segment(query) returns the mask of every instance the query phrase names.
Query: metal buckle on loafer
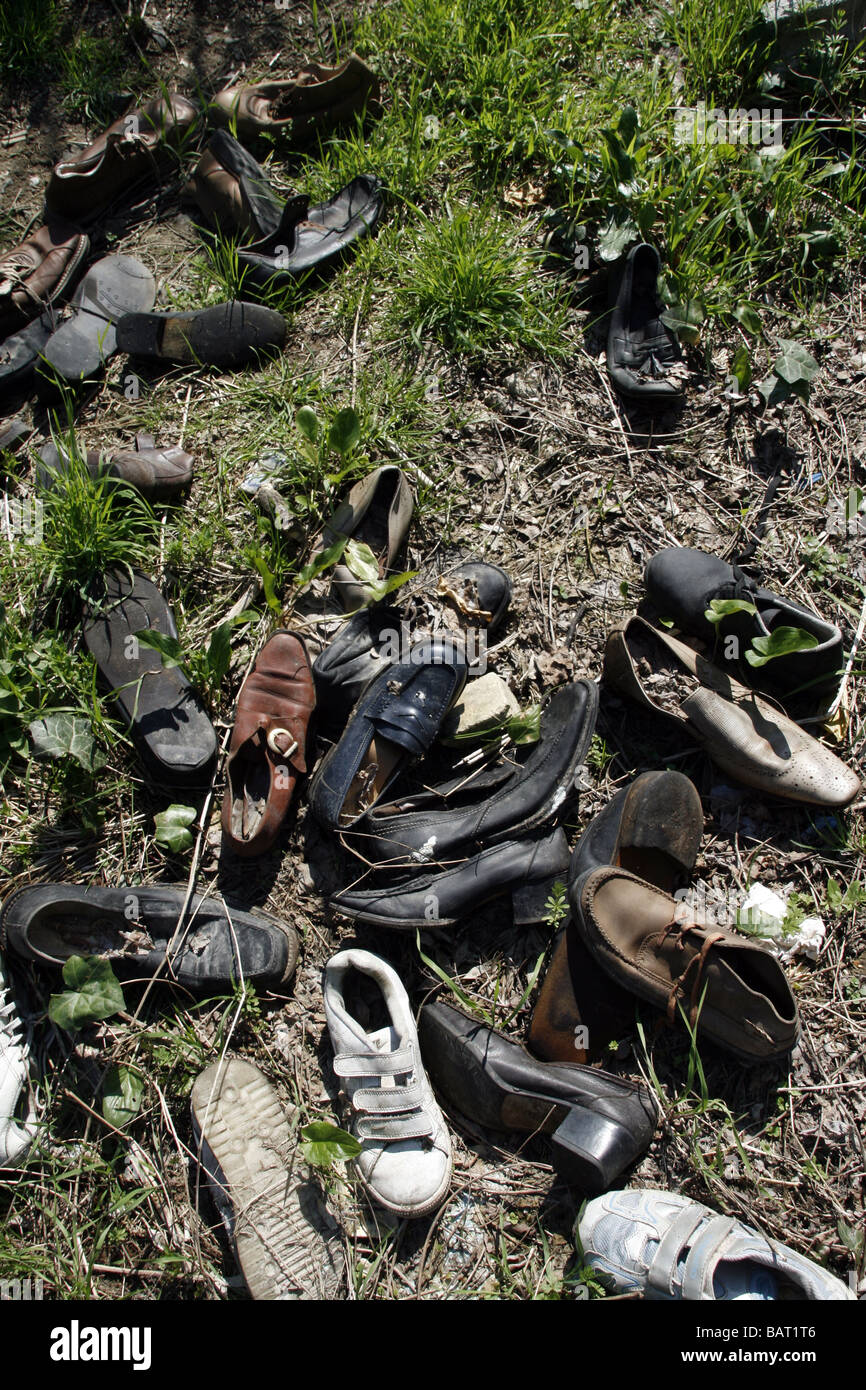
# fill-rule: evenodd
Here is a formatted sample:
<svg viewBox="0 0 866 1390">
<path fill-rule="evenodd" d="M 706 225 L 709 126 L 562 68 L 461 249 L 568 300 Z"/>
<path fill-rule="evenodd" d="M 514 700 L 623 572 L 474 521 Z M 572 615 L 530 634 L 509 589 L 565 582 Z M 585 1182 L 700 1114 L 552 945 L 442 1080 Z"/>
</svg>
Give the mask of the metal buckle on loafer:
<svg viewBox="0 0 866 1390">
<path fill-rule="evenodd" d="M 276 728 L 269 731 L 267 735 L 267 747 L 278 756 L 284 758 L 290 758 L 298 749 L 298 742 L 286 728 Z M 289 742 L 289 746 L 282 748 L 276 741 L 279 736 L 284 736 Z"/>
</svg>

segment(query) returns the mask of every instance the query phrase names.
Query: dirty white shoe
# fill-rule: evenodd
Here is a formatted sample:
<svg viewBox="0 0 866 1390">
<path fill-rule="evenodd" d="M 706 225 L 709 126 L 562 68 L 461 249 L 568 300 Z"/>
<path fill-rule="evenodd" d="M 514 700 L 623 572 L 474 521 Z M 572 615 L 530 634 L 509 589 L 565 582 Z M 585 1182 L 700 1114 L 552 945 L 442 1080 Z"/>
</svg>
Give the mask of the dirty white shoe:
<svg viewBox="0 0 866 1390">
<path fill-rule="evenodd" d="M 191 1098 L 195 1151 L 210 1184 L 213 1197 L 234 1242 L 241 1271 L 254 1300 L 315 1300 L 340 1298 L 346 1268 L 338 1227 L 328 1213 L 306 1165 L 300 1160 L 288 1121 L 275 1089 L 258 1069 L 242 1059 L 227 1059 L 206 1069 L 194 1083 Z"/>
<path fill-rule="evenodd" d="M 361 1183 L 379 1204 L 402 1217 L 420 1217 L 438 1208 L 449 1188 L 452 1166 L 451 1139 L 422 1065 L 417 1033 L 406 990 L 391 965 L 365 950 L 351 949 L 336 954 L 326 965 L 324 976 L 324 1006 L 334 1052 L 334 1070 L 353 1109 L 352 1131 L 362 1146 L 362 1152 L 354 1161 Z M 379 989 L 380 1025 L 369 1033 L 349 1011 L 345 996 L 353 971 L 370 978 Z"/>
<path fill-rule="evenodd" d="M 843 1301 L 856 1297 L 841 1281 L 810 1260 L 778 1242 L 767 1239 L 737 1219 L 724 1217 L 703 1205 L 678 1194 L 652 1189 L 614 1191 L 589 1202 L 578 1220 L 575 1232 L 586 1263 L 618 1294 L 641 1292 L 647 1300 L 730 1301 L 744 1299 Z"/>
<path fill-rule="evenodd" d="M 17 1166 L 29 1149 L 36 1127 L 29 1121 L 22 1125 L 13 1119 L 20 1096 L 27 1083 L 28 1075 L 27 1049 L 23 1040 L 21 1022 L 14 1004 L 2 961 L 0 956 L 0 1168 Z"/>
</svg>

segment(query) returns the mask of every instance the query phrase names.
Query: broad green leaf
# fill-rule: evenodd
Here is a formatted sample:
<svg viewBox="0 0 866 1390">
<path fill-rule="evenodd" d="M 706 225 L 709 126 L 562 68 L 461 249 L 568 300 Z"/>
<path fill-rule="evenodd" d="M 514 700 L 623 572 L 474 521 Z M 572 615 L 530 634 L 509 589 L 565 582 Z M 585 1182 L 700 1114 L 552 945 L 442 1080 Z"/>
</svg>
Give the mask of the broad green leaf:
<svg viewBox="0 0 866 1390">
<path fill-rule="evenodd" d="M 624 108 L 620 116 L 617 127 L 618 133 L 623 143 L 627 147 L 631 145 L 639 131 L 639 117 L 633 105 L 627 104 Z"/>
<path fill-rule="evenodd" d="M 744 302 L 737 305 L 734 311 L 734 317 L 751 335 L 758 335 L 761 331 L 761 320 L 759 315 L 752 305 Z"/>
<path fill-rule="evenodd" d="M 321 423 L 315 411 L 309 406 L 301 406 L 295 414 L 295 423 L 301 434 L 311 443 L 316 443 L 321 433 Z"/>
<path fill-rule="evenodd" d="M 846 497 L 845 508 L 845 521 L 849 524 L 858 517 L 863 507 L 864 497 L 863 491 L 854 484 L 849 489 Z"/>
<path fill-rule="evenodd" d="M 158 845 L 174 853 L 181 853 L 193 844 L 193 836 L 190 829 L 198 814 L 194 807 L 178 804 L 172 804 L 163 812 L 158 813 L 154 816 L 155 830 L 155 840 Z"/>
<path fill-rule="evenodd" d="M 345 407 L 337 413 L 329 429 L 328 440 L 329 447 L 344 456 L 348 454 L 359 442 L 361 435 L 361 423 L 358 415 L 353 407 Z"/>
<path fill-rule="evenodd" d="M 351 572 L 356 578 L 365 583 L 371 583 L 379 580 L 379 564 L 369 545 L 351 538 L 346 545 L 344 559 L 347 566 Z"/>
<path fill-rule="evenodd" d="M 221 684 L 225 676 L 229 666 L 231 655 L 231 632 L 233 624 L 228 620 L 218 625 L 213 632 L 210 639 L 207 655 L 207 661 L 215 685 Z"/>
<path fill-rule="evenodd" d="M 103 1086 L 102 1112 L 106 1120 L 117 1128 L 121 1128 L 132 1120 L 139 1111 L 144 1091 L 144 1083 L 139 1073 L 124 1065 L 114 1064 L 108 1069 Z"/>
<path fill-rule="evenodd" d="M 701 327 L 706 319 L 706 310 L 701 300 L 690 299 L 683 302 L 678 302 L 671 305 L 661 314 L 662 321 L 675 332 L 680 340 L 688 344 L 694 344 L 699 340 Z"/>
<path fill-rule="evenodd" d="M 601 132 L 606 143 L 608 152 L 613 169 L 617 190 L 624 197 L 629 197 L 638 190 L 636 160 L 627 152 L 616 131 L 605 129 Z"/>
<path fill-rule="evenodd" d="M 335 543 L 321 552 L 307 565 L 300 570 L 297 576 L 298 585 L 304 585 L 334 564 L 341 558 L 348 543 L 348 537 L 342 536 Z"/>
<path fill-rule="evenodd" d="M 781 351 L 774 364 L 773 369 L 774 374 L 792 386 L 799 382 L 810 382 L 819 370 L 819 365 L 802 345 L 793 340 L 780 340 Z"/>
<path fill-rule="evenodd" d="M 630 217 L 619 223 L 612 213 L 607 221 L 600 229 L 598 235 L 598 246 L 600 259 L 605 262 L 613 262 L 619 259 L 629 247 L 639 240 L 639 230 Z"/>
<path fill-rule="evenodd" d="M 792 392 L 792 387 L 786 382 L 782 380 L 774 373 L 757 383 L 757 389 L 769 407 L 784 403 L 790 399 Z"/>
<path fill-rule="evenodd" d="M 349 1133 L 331 1124 L 324 1122 L 312 1122 L 301 1129 L 301 1150 L 303 1158 L 311 1165 L 327 1169 L 337 1161 L 346 1161 L 357 1157 L 361 1152 L 362 1145 Z"/>
<path fill-rule="evenodd" d="M 818 640 L 815 635 L 796 627 L 780 626 L 766 636 L 759 636 L 753 639 L 751 647 L 745 652 L 746 660 L 754 667 L 761 667 L 774 658 L 800 651 L 808 650 L 818 646 Z"/>
<path fill-rule="evenodd" d="M 732 599 L 726 600 L 713 599 L 709 601 L 709 606 L 705 611 L 704 616 L 710 623 L 717 625 L 726 617 L 735 613 L 742 612 L 754 615 L 758 611 L 756 606 L 748 601 Z"/>
<path fill-rule="evenodd" d="M 367 585 L 370 595 L 370 603 L 377 603 L 392 592 L 417 576 L 418 571 L 408 571 L 392 575 L 384 579 L 371 582 Z"/>
<path fill-rule="evenodd" d="M 184 658 L 183 649 L 178 639 L 172 637 L 152 629 L 145 629 L 135 634 L 139 645 L 155 650 L 159 653 L 164 667 L 169 668 L 182 666 Z"/>
<path fill-rule="evenodd" d="M 250 561 L 261 577 L 263 589 L 268 609 L 277 614 L 281 614 L 282 606 L 275 593 L 274 576 L 263 557 L 256 552 L 249 554 Z"/>
<path fill-rule="evenodd" d="M 71 956 L 64 965 L 62 973 L 64 982 L 68 987 L 66 991 L 51 996 L 48 1013 L 53 1022 L 70 1032 L 89 1023 L 111 1016 L 124 1008 L 123 993 L 109 960 L 98 957 Z"/>
<path fill-rule="evenodd" d="M 747 390 L 752 380 L 752 371 L 750 355 L 746 347 L 742 343 L 735 351 L 731 360 L 730 368 L 731 374 L 736 380 L 738 389 L 741 394 Z"/>
<path fill-rule="evenodd" d="M 29 725 L 34 757 L 56 759 L 71 755 L 85 771 L 93 771 L 104 763 L 104 758 L 96 750 L 90 722 L 87 718 L 67 713 L 58 713 L 35 720 Z"/>
</svg>

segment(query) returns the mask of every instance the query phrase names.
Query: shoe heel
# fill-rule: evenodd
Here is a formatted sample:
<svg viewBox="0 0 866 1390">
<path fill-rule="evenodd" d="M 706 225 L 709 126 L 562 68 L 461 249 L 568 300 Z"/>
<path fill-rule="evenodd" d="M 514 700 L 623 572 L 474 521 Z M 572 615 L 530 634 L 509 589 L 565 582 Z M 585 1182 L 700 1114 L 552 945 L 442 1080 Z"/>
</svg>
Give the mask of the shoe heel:
<svg viewBox="0 0 866 1390">
<path fill-rule="evenodd" d="M 581 1107 L 573 1107 L 552 1136 L 554 1167 L 563 1179 L 587 1192 L 602 1192 L 608 1190 L 622 1173 L 639 1155 L 641 1149 L 634 1136 L 625 1126 L 597 1112 Z"/>
<path fill-rule="evenodd" d="M 561 874 L 552 876 L 533 883 L 524 884 L 512 891 L 513 920 L 515 925 L 532 925 L 546 920 L 548 913 L 548 904 L 555 882 L 560 881 L 565 885 L 567 877 L 567 870 Z"/>
</svg>

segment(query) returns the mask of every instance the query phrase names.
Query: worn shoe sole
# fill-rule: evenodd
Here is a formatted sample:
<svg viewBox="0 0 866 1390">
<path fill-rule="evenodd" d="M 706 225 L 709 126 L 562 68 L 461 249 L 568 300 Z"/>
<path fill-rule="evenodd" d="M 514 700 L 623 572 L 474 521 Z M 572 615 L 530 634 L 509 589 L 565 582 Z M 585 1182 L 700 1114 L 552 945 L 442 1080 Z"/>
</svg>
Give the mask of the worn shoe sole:
<svg viewBox="0 0 866 1390">
<path fill-rule="evenodd" d="M 131 313 L 117 324 L 117 347 L 122 351 L 135 356 L 162 358 L 181 363 L 233 368 L 247 364 L 260 354 L 278 352 L 285 346 L 287 331 L 286 320 L 274 310 L 238 300 L 198 310 L 177 314 Z"/>
<path fill-rule="evenodd" d="M 190 1097 L 197 1155 L 207 1175 L 218 1208 L 231 1210 L 230 1225 L 240 1267 L 253 1300 L 316 1300 L 338 1298 L 346 1271 L 338 1229 L 326 1211 L 306 1167 L 297 1160 L 287 1120 L 276 1092 L 259 1070 L 244 1060 L 232 1059 L 211 1066 L 197 1078 Z"/>
</svg>

